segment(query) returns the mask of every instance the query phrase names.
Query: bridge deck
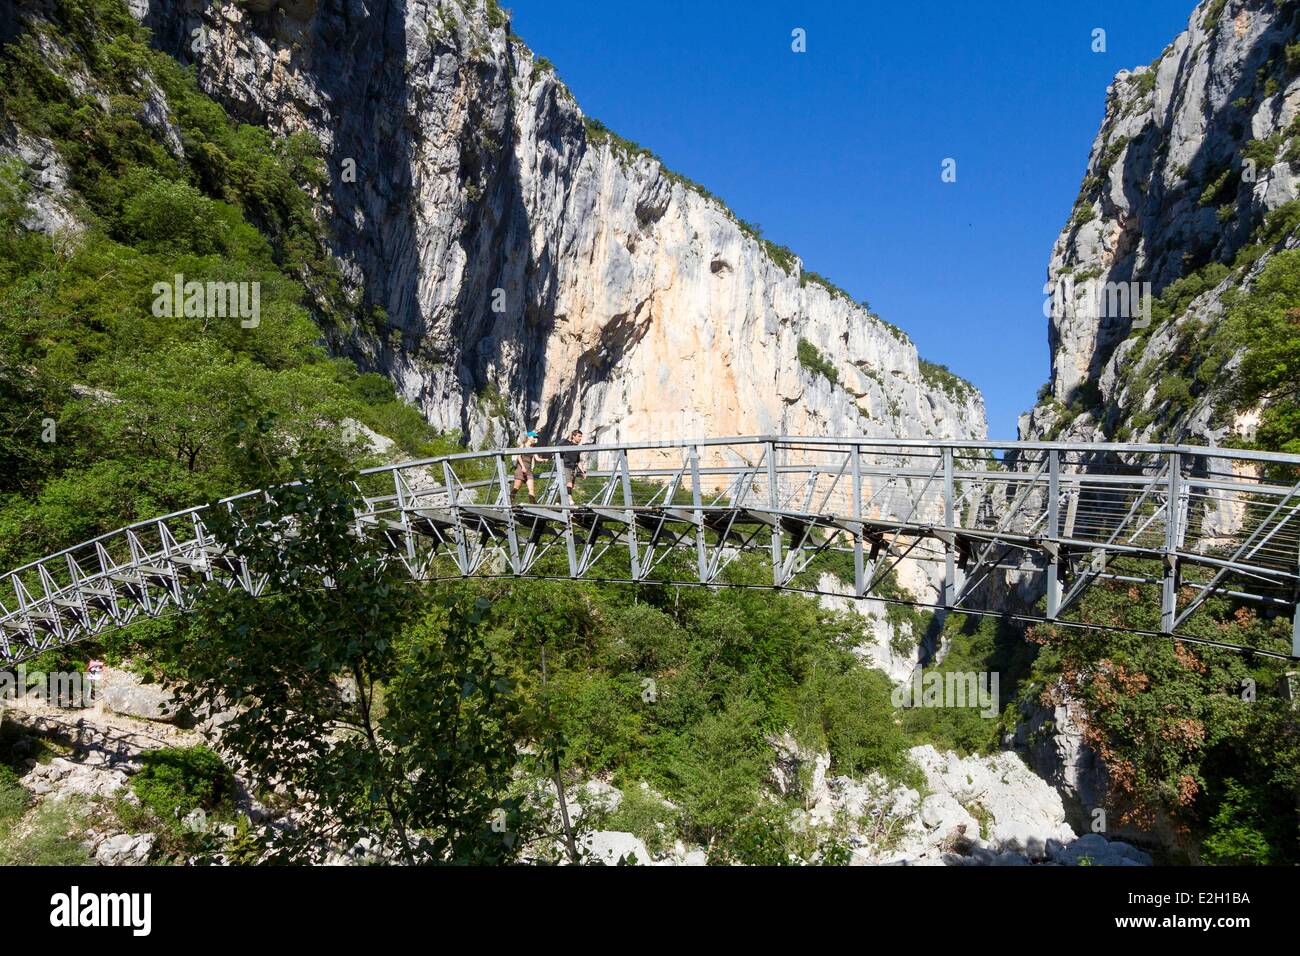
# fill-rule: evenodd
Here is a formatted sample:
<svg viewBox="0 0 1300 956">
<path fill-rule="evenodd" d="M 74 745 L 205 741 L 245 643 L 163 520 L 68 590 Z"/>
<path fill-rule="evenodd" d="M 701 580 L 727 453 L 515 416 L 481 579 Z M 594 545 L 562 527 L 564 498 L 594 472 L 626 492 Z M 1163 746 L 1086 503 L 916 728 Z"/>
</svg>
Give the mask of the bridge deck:
<svg viewBox="0 0 1300 956">
<path fill-rule="evenodd" d="M 974 613 L 994 613 L 989 597 L 1001 571 L 1038 576 L 1046 599 L 1020 619 L 1078 625 L 1071 615 L 1088 588 L 1104 580 L 1158 586 L 1161 635 L 1282 657 L 1300 658 L 1300 457 L 1188 446 L 927 442 L 863 438 L 832 439 L 752 437 L 585 447 L 588 472 L 571 493 L 557 478 L 561 448 L 528 449 L 552 459 L 553 467 L 537 475 L 538 501 L 512 496 L 515 449 L 472 453 L 370 469 L 358 481 L 357 532 L 381 536 L 414 579 L 503 575 L 733 587 L 723 571 L 741 554 L 758 554 L 771 570 L 770 588 L 817 591 L 831 555 L 852 575 L 846 590 L 857 598 L 880 597 L 881 584 L 905 562 L 930 566 L 936 594 L 922 605 Z M 205 523 L 206 505 L 134 524 L 26 565 L 0 577 L 0 665 L 11 665 L 48 649 L 151 617 L 186 611 L 208 581 L 259 591 L 257 571 L 216 544 Z M 1215 596 L 1230 598 L 1291 621 L 1291 648 L 1237 648 L 1185 629 L 1196 609 Z M 255 490 L 212 506 L 239 511 L 266 496 Z"/>
</svg>

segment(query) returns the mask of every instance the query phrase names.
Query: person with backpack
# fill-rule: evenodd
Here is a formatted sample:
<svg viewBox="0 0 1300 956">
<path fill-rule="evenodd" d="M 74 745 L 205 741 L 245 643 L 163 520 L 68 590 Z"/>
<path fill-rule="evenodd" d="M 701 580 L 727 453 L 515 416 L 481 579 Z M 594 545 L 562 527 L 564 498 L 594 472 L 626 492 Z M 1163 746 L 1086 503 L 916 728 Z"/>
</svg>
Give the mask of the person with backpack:
<svg viewBox="0 0 1300 956">
<path fill-rule="evenodd" d="M 560 458 L 567 491 L 572 495 L 576 477 L 585 477 L 586 472 L 581 463 L 581 452 L 576 448 L 582 444 L 583 433 L 580 428 L 572 431 L 567 439 L 561 440 L 557 445 L 562 446 L 572 446 L 572 450 L 567 450 L 561 453 Z"/>
<path fill-rule="evenodd" d="M 545 460 L 544 456 L 526 453 L 516 456 L 514 479 L 511 495 L 511 502 L 513 504 L 521 486 L 526 483 L 530 503 L 536 503 L 536 494 L 535 477 L 533 469 L 534 465 Z M 536 446 L 538 441 L 538 433 L 534 431 L 528 431 L 522 447 L 528 448 Z"/>
</svg>

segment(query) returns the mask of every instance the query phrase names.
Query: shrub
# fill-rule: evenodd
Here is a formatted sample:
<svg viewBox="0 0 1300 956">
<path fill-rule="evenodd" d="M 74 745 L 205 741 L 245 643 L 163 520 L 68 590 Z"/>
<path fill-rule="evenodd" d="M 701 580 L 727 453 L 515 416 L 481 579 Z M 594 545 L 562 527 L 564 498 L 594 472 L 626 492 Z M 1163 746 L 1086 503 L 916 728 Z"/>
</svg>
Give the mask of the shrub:
<svg viewBox="0 0 1300 956">
<path fill-rule="evenodd" d="M 954 400 L 963 401 L 973 393 L 974 389 L 971 384 L 954 373 L 944 365 L 923 359 L 918 360 L 922 379 L 931 387 L 942 391 Z"/>
<path fill-rule="evenodd" d="M 0 828 L 20 817 L 25 811 L 30 801 L 30 794 L 22 787 L 14 770 L 4 765 L 0 765 Z"/>
<path fill-rule="evenodd" d="M 783 866 L 798 865 L 796 837 L 791 828 L 788 812 L 781 805 L 766 805 L 755 810 L 739 819 L 735 825 L 727 830 L 715 846 L 710 857 L 710 864 L 738 864 L 758 866 Z"/>
<path fill-rule="evenodd" d="M 998 675 L 998 716 L 988 717 L 977 707 L 909 707 L 902 711 L 903 728 L 917 744 L 930 743 L 940 749 L 951 749 L 963 754 L 992 753 L 998 750 L 1002 733 L 1007 730 L 1005 706 L 1012 700 L 1034 657 L 1034 648 L 1025 641 L 1023 632 L 1012 623 L 994 618 L 978 618 L 952 613 L 945 623 L 945 633 L 949 640 L 949 650 L 942 663 L 925 669 L 925 674 L 986 673 Z"/>
<path fill-rule="evenodd" d="M 1284 828 L 1270 827 L 1261 808 L 1260 795 L 1252 792 L 1232 777 L 1224 780 L 1224 792 L 1218 808 L 1210 822 L 1210 831 L 1203 843 L 1203 861 L 1212 865 L 1265 865 L 1275 862 L 1269 839 L 1277 841 L 1286 839 Z"/>
<path fill-rule="evenodd" d="M 164 820 L 180 819 L 196 809 L 215 810 L 228 803 L 233 791 L 233 776 L 217 754 L 204 745 L 188 748 L 163 748 L 146 753 L 143 758 L 143 767 L 132 781 L 132 788 L 143 804 Z"/>
<path fill-rule="evenodd" d="M 1150 95 L 1155 87 L 1157 76 L 1157 70 L 1150 69 L 1141 73 L 1134 74 L 1130 77 L 1130 81 L 1137 89 L 1140 97 L 1144 97 Z"/>
<path fill-rule="evenodd" d="M 819 375 L 825 378 L 833 385 L 838 384 L 838 373 L 832 364 L 814 344 L 800 337 L 797 348 L 798 360 L 803 367 L 815 375 Z"/>
<path fill-rule="evenodd" d="M 1224 169 L 1205 186 L 1198 199 L 1198 205 L 1206 206 L 1216 203 L 1221 197 L 1229 192 L 1236 192 L 1237 176 L 1232 168 L 1228 167 Z"/>
<path fill-rule="evenodd" d="M 795 733 L 801 742 L 830 752 L 834 772 L 858 777 L 877 770 L 894 779 L 906 778 L 910 771 L 907 754 L 908 741 L 903 731 L 895 722 L 895 714 L 890 703 L 890 681 L 881 672 L 861 667 L 848 656 L 837 658 L 827 653 L 796 693 Z"/>
<path fill-rule="evenodd" d="M 1202 19 L 1202 27 L 1207 33 L 1212 32 L 1217 28 L 1219 21 L 1226 6 L 1228 0 L 1213 0 L 1206 9 Z"/>
<path fill-rule="evenodd" d="M 1300 43 L 1288 44 L 1284 51 L 1284 55 L 1286 67 L 1288 74 L 1293 75 L 1300 73 Z"/>
<path fill-rule="evenodd" d="M 1270 450 L 1290 451 L 1300 446 L 1300 375 L 1300 321 L 1300 251 L 1288 250 L 1272 256 L 1248 294 L 1235 303 L 1229 311 L 1226 332 L 1230 347 L 1244 351 L 1241 362 L 1229 386 L 1229 399 L 1236 408 L 1243 409 L 1262 403 L 1265 409 L 1256 436 L 1257 446 Z"/>
<path fill-rule="evenodd" d="M 676 812 L 662 801 L 652 789 L 633 784 L 624 788 L 624 796 L 617 810 L 613 811 L 604 822 L 605 828 L 631 833 L 641 839 L 652 855 L 659 856 L 669 848 L 676 834 Z"/>
<path fill-rule="evenodd" d="M 1281 144 L 1281 138 L 1279 134 L 1264 140 L 1251 139 L 1242 149 L 1243 158 L 1254 162 L 1257 172 L 1266 170 L 1276 163 L 1277 152 Z"/>
<path fill-rule="evenodd" d="M 149 250 L 177 248 L 200 255 L 227 251 L 226 233 L 229 227 L 229 217 L 218 202 L 208 198 L 188 184 L 157 179 L 147 175 L 128 177 L 126 196 L 121 208 L 121 233 L 125 239 Z"/>
</svg>

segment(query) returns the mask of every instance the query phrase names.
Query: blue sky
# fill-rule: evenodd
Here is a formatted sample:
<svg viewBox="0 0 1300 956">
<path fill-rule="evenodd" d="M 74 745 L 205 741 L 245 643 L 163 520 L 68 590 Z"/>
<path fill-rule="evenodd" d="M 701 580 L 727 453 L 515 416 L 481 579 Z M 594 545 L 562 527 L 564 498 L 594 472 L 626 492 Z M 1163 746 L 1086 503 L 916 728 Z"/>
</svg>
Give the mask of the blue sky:
<svg viewBox="0 0 1300 956">
<path fill-rule="evenodd" d="M 809 269 L 822 273 L 910 334 L 923 357 L 945 364 L 980 387 L 987 400 L 991 438 L 1014 438 L 1016 415 L 1030 407 L 1049 370 L 1042 288 L 1052 244 L 1069 214 L 1104 109 L 1105 89 L 1117 71 L 1151 62 L 1186 25 L 1193 0 L 934 2 L 714 2 L 592 3 L 588 0 L 505 0 L 516 31 L 538 54 L 550 58 L 586 113 L 659 154 L 670 167 L 710 188 L 743 218 L 762 225 L 766 237 L 796 251 Z M 957 182 L 943 183 L 940 174 L 944 158 L 956 159 Z M 791 52 L 791 30 L 806 30 L 807 53 Z M 1094 28 L 1106 30 L 1106 53 L 1092 52 Z"/>
</svg>

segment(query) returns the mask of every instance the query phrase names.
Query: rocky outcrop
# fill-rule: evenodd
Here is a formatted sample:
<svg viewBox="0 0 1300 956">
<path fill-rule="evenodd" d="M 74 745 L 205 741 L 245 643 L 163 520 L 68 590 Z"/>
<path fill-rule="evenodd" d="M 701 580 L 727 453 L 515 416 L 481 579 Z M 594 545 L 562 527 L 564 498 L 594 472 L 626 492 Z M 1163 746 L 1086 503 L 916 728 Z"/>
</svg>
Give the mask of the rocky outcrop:
<svg viewBox="0 0 1300 956">
<path fill-rule="evenodd" d="M 830 754 L 809 752 L 798 743 L 789 732 L 770 736 L 765 740 L 773 750 L 775 758 L 769 774 L 769 782 L 773 790 L 782 797 L 801 796 L 807 801 L 813 801 L 826 791 L 826 777 L 830 764 Z"/>
<path fill-rule="evenodd" d="M 128 785 L 128 777 L 122 770 L 109 768 L 100 764 L 75 762 L 62 757 L 55 757 L 47 763 L 35 765 L 23 779 L 23 785 L 36 796 L 48 796 L 55 801 L 73 798 L 103 799 L 118 795 Z"/>
<path fill-rule="evenodd" d="M 103 705 L 106 710 L 126 716 L 150 721 L 175 722 L 182 718 L 183 713 L 171 691 L 157 683 L 146 683 L 137 675 L 130 672 L 109 668 L 104 670 L 102 694 Z"/>
<path fill-rule="evenodd" d="M 70 808 L 79 830 L 78 837 L 89 858 L 104 866 L 134 866 L 152 862 L 158 835 L 123 831 L 122 806 L 140 807 L 140 800 L 131 786 L 131 778 L 142 769 L 147 752 L 164 747 L 187 747 L 208 742 L 200 732 L 175 726 L 170 713 L 171 695 L 121 670 L 105 669 L 106 685 L 126 690 L 133 714 L 107 707 L 106 695 L 98 697 L 92 706 L 58 707 L 36 693 L 14 698 L 0 715 L 11 756 L 20 758 L 18 782 L 34 799 L 28 818 L 36 817 L 47 804 L 62 804 Z M 249 781 L 236 775 L 234 810 L 253 823 L 263 823 L 274 815 L 252 797 Z M 235 836 L 234 824 L 209 822 L 201 809 L 184 818 L 183 825 L 194 832 L 210 832 L 217 843 Z M 59 755 L 49 756 L 50 749 L 57 749 Z M 226 859 L 218 853 L 217 863 Z"/>
<path fill-rule="evenodd" d="M 1069 866 L 1087 865 L 1106 866 L 1150 866 L 1153 861 L 1151 855 L 1123 841 L 1109 840 L 1097 833 L 1088 833 L 1066 845 L 1051 848 L 1051 857 L 1054 862 Z"/>
<path fill-rule="evenodd" d="M 1068 700 L 1052 706 L 1041 705 L 1026 715 L 1016 728 L 1013 744 L 1037 774 L 1054 786 L 1070 802 L 1071 808 L 1082 821 L 1091 810 L 1104 806 L 1107 785 L 1107 777 L 1104 765 L 1096 751 L 1085 740 L 1078 713 L 1081 706 L 1077 701 Z"/>
<path fill-rule="evenodd" d="M 1032 863 L 1119 865 L 1150 865 L 1152 857 L 1133 847 L 1092 833 L 1080 839 L 1068 823 L 1061 796 L 1012 752 L 966 757 L 925 745 L 912 748 L 908 756 L 923 774 L 924 791 L 892 784 L 876 773 L 858 781 L 844 775 L 828 776 L 829 755 L 804 749 L 787 734 L 768 740 L 776 757 L 772 768 L 773 790 L 800 798 L 807 809 L 792 821 L 797 828 L 820 828 L 839 835 L 851 849 L 854 865 L 1026 865 Z"/>
<path fill-rule="evenodd" d="M 664 167 L 656 158 L 588 121 L 552 68 L 509 31 L 505 13 L 481 0 L 252 4 L 141 0 L 134 7 L 161 47 L 196 66 L 201 85 L 237 116 L 281 133 L 307 132 L 320 141 L 330 181 L 317 198 L 363 318 L 339 345 L 391 377 L 430 420 L 477 443 L 492 431 L 502 441 L 538 424 L 552 437 L 580 422 L 595 440 L 643 440 L 673 436 L 776 433 L 983 437 L 986 428 L 982 400 L 975 390 L 924 372 L 911 341 L 844 294 L 808 277 L 797 257 L 760 239 L 714 198 Z"/>
<path fill-rule="evenodd" d="M 855 858 L 862 863 L 961 863 L 980 850 L 979 862 L 1005 864 L 1046 860 L 1055 846 L 1063 846 L 1074 840 L 1074 832 L 1065 821 L 1065 811 L 1059 795 L 1012 753 L 966 758 L 925 745 L 910 750 L 911 760 L 923 771 L 927 792 L 924 796 L 914 789 L 890 787 L 874 777 L 859 784 L 843 779 L 836 780 L 813 814 L 831 820 L 838 815 L 865 817 L 874 825 L 857 836 Z"/>
<path fill-rule="evenodd" d="M 0 165 L 13 164 L 26 208 L 23 224 L 26 228 L 42 232 L 55 238 L 76 236 L 84 229 L 73 209 L 74 204 L 68 182 L 70 176 L 67 168 L 51 141 L 27 134 L 0 115 Z"/>
<path fill-rule="evenodd" d="M 95 859 L 98 864 L 107 866 L 142 865 L 148 861 L 156 841 L 156 835 L 151 833 L 133 834 L 122 833 L 109 837 L 98 844 L 95 853 Z"/>
<path fill-rule="evenodd" d="M 1224 338 L 1225 321 L 1235 299 L 1252 288 L 1260 273 L 1281 250 L 1296 248 L 1300 189 L 1300 7 L 1268 0 L 1203 0 L 1191 14 L 1187 27 L 1150 66 L 1120 72 L 1107 91 L 1106 113 L 1089 156 L 1085 178 L 1069 222 L 1055 243 L 1049 266 L 1051 377 L 1036 406 L 1019 421 L 1022 438 L 1084 441 L 1176 442 L 1214 446 L 1252 437 L 1260 409 L 1234 410 L 1223 399 L 1241 356 L 1241 344 Z M 1107 777 L 1103 763 L 1084 738 L 1078 704 L 1049 703 L 1026 713 L 1013 742 L 1035 769 L 1057 787 L 1081 819 L 1106 803 Z M 1041 573 L 1010 574 L 992 601 L 1004 610 L 1031 603 L 1044 593 Z M 1231 532 L 1241 522 L 1241 512 L 1207 498 L 1192 525 L 1206 538 Z M 1144 835 L 1172 846 L 1180 841 L 1162 824 Z"/>
<path fill-rule="evenodd" d="M 631 864 L 646 865 L 653 859 L 643 842 L 632 834 L 620 831 L 595 831 L 584 836 L 581 842 L 581 848 L 585 859 L 605 865 Z"/>
<path fill-rule="evenodd" d="M 1187 27 L 1151 65 L 1119 73 L 1108 90 L 1105 118 L 1092 147 L 1083 184 L 1070 220 L 1054 245 L 1049 267 L 1051 378 L 1036 409 L 1021 418 L 1020 431 L 1025 438 L 1175 440 L 1214 445 L 1249 425 L 1216 411 L 1211 394 L 1232 366 L 1178 370 L 1189 336 L 1202 338 L 1222 321 L 1227 291 L 1249 284 L 1275 248 L 1295 244 L 1289 236 L 1265 229 L 1267 216 L 1300 196 L 1300 47 L 1300 10 L 1268 0 L 1204 0 L 1192 13 Z M 1175 281 L 1194 276 L 1204 285 L 1167 316 L 1150 307 Z M 1260 243 L 1259 256 L 1225 269 L 1246 245 Z M 1175 375 L 1188 379 L 1190 390 L 1164 382 Z"/>
<path fill-rule="evenodd" d="M 927 635 L 916 632 L 912 620 L 891 620 L 887 603 L 878 600 L 854 598 L 852 587 L 831 574 L 821 574 L 817 582 L 818 602 L 825 609 L 856 615 L 863 620 L 863 642 L 853 648 L 854 653 L 868 665 L 883 672 L 895 682 L 905 681 L 917 666 L 924 646 L 922 642 Z M 897 569 L 905 574 L 910 588 L 932 600 L 937 595 L 939 574 L 933 569 L 906 562 Z"/>
</svg>

